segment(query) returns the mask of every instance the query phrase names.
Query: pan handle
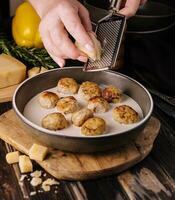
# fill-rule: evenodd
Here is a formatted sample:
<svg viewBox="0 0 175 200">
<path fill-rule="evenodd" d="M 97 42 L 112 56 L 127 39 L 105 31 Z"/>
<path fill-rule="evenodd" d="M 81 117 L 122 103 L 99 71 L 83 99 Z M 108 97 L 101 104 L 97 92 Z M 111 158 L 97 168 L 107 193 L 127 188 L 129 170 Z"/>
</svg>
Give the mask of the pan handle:
<svg viewBox="0 0 175 200">
<path fill-rule="evenodd" d="M 124 0 L 111 0 L 110 6 L 110 10 L 114 10 L 118 12 L 119 12 L 121 5 L 123 1 Z"/>
</svg>

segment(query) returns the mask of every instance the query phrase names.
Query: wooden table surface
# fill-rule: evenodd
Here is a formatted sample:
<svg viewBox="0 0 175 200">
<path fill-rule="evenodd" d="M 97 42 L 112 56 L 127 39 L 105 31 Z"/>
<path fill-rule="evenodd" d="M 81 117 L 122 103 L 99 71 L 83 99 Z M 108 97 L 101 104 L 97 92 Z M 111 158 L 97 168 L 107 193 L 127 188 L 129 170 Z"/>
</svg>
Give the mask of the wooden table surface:
<svg viewBox="0 0 175 200">
<path fill-rule="evenodd" d="M 15 166 L 8 165 L 5 160 L 5 156 L 7 152 L 7 149 L 11 148 L 2 141 L 0 141 L 0 200 L 20 200 L 24 199 L 39 200 L 89 200 L 123 200 L 127 199 L 134 200 L 153 200 L 157 199 L 162 200 L 175 200 L 175 124 L 175 120 L 164 113 L 161 109 L 159 101 L 155 100 L 155 106 L 153 115 L 157 117 L 162 122 L 160 133 L 156 141 L 152 152 L 146 159 L 129 170 L 125 172 L 101 179 L 81 182 L 76 182 L 60 181 L 60 185 L 58 187 L 56 193 L 52 188 L 51 192 L 39 193 L 32 196 L 30 194 L 34 189 L 26 179 L 23 186 L 18 181 L 20 175 Z M 11 103 L 0 103 L 0 115 L 11 108 Z M 40 166 L 36 166 L 37 170 Z"/>
</svg>

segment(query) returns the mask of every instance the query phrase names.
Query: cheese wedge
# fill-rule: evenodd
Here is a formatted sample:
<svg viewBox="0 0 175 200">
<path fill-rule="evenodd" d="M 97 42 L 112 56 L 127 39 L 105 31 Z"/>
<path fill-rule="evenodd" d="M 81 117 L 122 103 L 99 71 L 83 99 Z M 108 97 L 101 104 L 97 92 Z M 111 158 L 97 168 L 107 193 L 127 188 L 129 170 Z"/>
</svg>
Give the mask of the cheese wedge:
<svg viewBox="0 0 175 200">
<path fill-rule="evenodd" d="M 21 173 L 23 173 L 32 172 L 33 170 L 33 166 L 31 161 L 29 157 L 25 155 L 21 155 L 20 157 L 19 155 L 19 166 Z"/>
<path fill-rule="evenodd" d="M 21 82 L 25 79 L 26 73 L 26 66 L 18 60 L 13 57 L 9 55 L 4 54 L 0 54 L 0 88 L 2 88 L 17 84 Z"/>
<path fill-rule="evenodd" d="M 44 146 L 36 144 L 33 144 L 29 151 L 29 157 L 34 160 L 41 161 L 43 161 L 46 156 L 48 152 L 48 148 Z"/>
<path fill-rule="evenodd" d="M 10 152 L 6 154 L 6 160 L 8 164 L 18 163 L 19 161 L 19 152 L 17 151 L 13 151 L 15 152 Z"/>
<path fill-rule="evenodd" d="M 93 33 L 90 32 L 88 33 L 94 45 L 94 51 L 89 51 L 82 45 L 78 42 L 76 40 L 75 45 L 80 51 L 81 51 L 94 61 L 101 60 L 102 50 L 101 44 L 100 42 Z"/>
</svg>

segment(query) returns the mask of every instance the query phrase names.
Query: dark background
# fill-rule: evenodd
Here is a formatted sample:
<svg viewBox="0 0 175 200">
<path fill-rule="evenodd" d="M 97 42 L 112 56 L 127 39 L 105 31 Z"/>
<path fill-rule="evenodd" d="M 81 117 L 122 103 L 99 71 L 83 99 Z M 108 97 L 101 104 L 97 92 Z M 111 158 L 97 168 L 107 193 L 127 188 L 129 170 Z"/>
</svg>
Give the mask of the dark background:
<svg viewBox="0 0 175 200">
<path fill-rule="evenodd" d="M 137 72 L 141 76 L 147 80 L 145 84 L 147 86 L 152 87 L 162 92 L 170 95 L 175 96 L 175 27 L 162 32 L 157 33 L 145 34 L 126 34 L 125 45 L 125 66 L 128 70 Z M 96 1 L 92 0 L 87 0 L 87 2 L 96 6 L 103 8 L 107 8 L 109 5 L 109 1 L 105 0 Z M 163 3 L 167 5 L 175 8 L 175 0 L 153 0 L 151 1 Z"/>
<path fill-rule="evenodd" d="M 147 80 L 146 86 L 150 85 L 154 88 L 170 95 L 175 96 L 175 47 L 175 26 L 170 29 L 159 33 L 150 34 L 134 35 L 126 34 L 125 45 L 125 69 L 132 71 L 136 71 Z M 7 19 L 9 11 L 8 5 L 8 1 L 0 1 L 0 28 L 7 26 L 8 23 L 6 19 Z M 107 8 L 109 5 L 109 1 L 105 0 L 87 0 L 87 2 L 99 7 Z M 175 0 L 151 0 L 163 3 L 175 8 Z"/>
</svg>

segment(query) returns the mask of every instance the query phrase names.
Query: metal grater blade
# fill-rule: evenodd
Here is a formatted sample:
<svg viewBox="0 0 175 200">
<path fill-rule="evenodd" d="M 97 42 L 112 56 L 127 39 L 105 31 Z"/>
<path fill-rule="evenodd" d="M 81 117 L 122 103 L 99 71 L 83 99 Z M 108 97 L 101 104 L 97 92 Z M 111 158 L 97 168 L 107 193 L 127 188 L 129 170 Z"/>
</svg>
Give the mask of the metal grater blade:
<svg viewBox="0 0 175 200">
<path fill-rule="evenodd" d="M 125 16 L 121 15 L 118 15 L 114 14 L 116 15 L 111 15 L 106 17 L 100 21 L 97 25 L 96 30 L 96 34 L 99 41 L 101 42 L 103 50 L 101 60 L 97 61 L 88 60 L 84 67 L 84 71 L 98 71 L 110 69 L 115 67 L 120 47 L 120 46 L 125 28 L 126 20 Z"/>
</svg>

